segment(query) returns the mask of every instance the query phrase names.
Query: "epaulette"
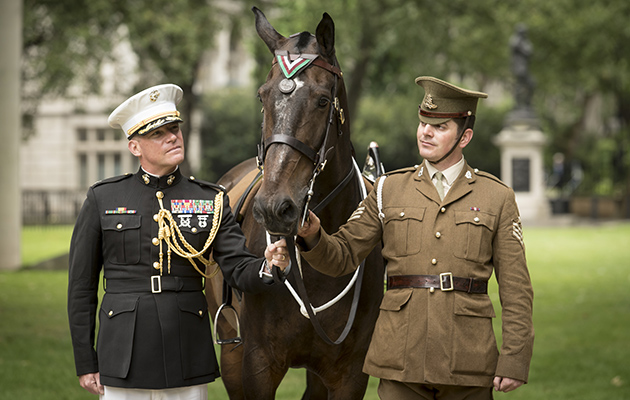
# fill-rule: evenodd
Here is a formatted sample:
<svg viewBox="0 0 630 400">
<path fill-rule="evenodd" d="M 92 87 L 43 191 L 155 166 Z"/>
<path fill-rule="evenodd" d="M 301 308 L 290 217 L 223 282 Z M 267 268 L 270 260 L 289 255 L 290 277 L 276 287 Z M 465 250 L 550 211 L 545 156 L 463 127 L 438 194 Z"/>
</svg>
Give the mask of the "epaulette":
<svg viewBox="0 0 630 400">
<path fill-rule="evenodd" d="M 226 192 L 226 188 L 224 186 L 214 183 L 202 180 L 197 179 L 193 176 L 191 176 L 187 179 L 191 182 L 199 184 L 200 186 L 204 186 L 209 187 L 218 191 Z"/>
<path fill-rule="evenodd" d="M 487 172 L 478 170 L 479 169 L 474 169 L 475 175 L 486 178 L 490 179 L 506 187 L 509 187 L 505 183 L 495 176 Z"/>
<path fill-rule="evenodd" d="M 415 171 L 418 167 L 420 165 L 414 165 L 416 166 L 402 168 L 384 173 L 383 175 L 390 175 L 394 174 L 411 172 Z"/>
<path fill-rule="evenodd" d="M 92 187 L 96 187 L 105 184 L 118 182 L 133 176 L 135 174 L 131 173 L 126 173 L 126 174 L 108 178 L 101 180 L 98 181 L 93 184 Z"/>
</svg>

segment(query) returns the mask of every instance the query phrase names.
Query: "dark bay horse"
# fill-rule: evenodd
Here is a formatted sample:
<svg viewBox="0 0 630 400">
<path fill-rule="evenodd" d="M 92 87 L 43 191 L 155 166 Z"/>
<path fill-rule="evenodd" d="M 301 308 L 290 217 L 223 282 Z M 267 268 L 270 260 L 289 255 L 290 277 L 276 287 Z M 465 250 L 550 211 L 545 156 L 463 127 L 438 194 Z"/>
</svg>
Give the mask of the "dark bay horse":
<svg viewBox="0 0 630 400">
<path fill-rule="evenodd" d="M 328 14 L 324 14 L 314 36 L 306 31 L 286 38 L 274 29 L 260 10 L 254 8 L 257 33 L 275 56 L 266 81 L 258 91 L 264 114 L 261 145 L 258 160 L 264 172 L 262 183 L 251 191 L 257 195 L 239 211 L 243 217 L 241 225 L 250 251 L 262 256 L 267 242 L 266 235 L 294 237 L 306 208 L 315 209 L 327 232 L 335 232 L 350 216 L 362 199 L 360 174 L 356 166 L 350 135 L 345 86 L 335 53 L 334 40 L 334 23 Z M 369 379 L 361 370 L 376 319 L 383 291 L 383 261 L 378 248 L 368 257 L 363 268 L 362 284 L 351 287 L 348 293 L 332 306 L 317 313 L 316 318 L 324 332 L 332 338 L 338 338 L 344 331 L 347 335 L 340 344 L 329 344 L 316 332 L 310 319 L 304 316 L 287 285 L 275 284 L 269 292 L 261 294 L 243 294 L 241 301 L 234 305 L 240 313 L 242 343 L 222 346 L 221 355 L 222 378 L 231 398 L 273 399 L 280 383 L 289 368 L 306 368 L 307 384 L 303 399 L 362 399 Z M 309 301 L 315 308 L 327 303 L 345 290 L 352 277 L 331 278 L 315 271 L 305 262 L 291 266 L 293 270 L 287 280 L 294 289 L 299 283 L 300 268 Z M 250 179 L 244 177 L 257 169 L 256 160 L 247 160 L 229 171 L 219 182 L 229 190 Z M 221 276 L 208 281 L 206 291 L 210 310 L 215 313 L 221 301 Z M 222 339 L 236 336 L 234 315 L 220 315 L 216 328 Z M 356 316 L 351 329 L 344 329 L 350 316 L 354 293 L 359 292 Z M 229 198 L 233 208 L 238 199 Z"/>
</svg>

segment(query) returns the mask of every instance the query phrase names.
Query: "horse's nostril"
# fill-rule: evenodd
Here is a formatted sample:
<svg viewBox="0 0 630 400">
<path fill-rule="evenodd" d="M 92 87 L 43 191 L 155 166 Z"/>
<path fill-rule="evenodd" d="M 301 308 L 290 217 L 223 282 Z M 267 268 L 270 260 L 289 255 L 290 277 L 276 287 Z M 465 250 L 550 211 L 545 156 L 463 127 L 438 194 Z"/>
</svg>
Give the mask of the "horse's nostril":
<svg viewBox="0 0 630 400">
<path fill-rule="evenodd" d="M 297 216 L 297 207 L 293 201 L 287 199 L 279 203 L 274 213 L 277 218 L 287 221 L 294 221 Z"/>
</svg>

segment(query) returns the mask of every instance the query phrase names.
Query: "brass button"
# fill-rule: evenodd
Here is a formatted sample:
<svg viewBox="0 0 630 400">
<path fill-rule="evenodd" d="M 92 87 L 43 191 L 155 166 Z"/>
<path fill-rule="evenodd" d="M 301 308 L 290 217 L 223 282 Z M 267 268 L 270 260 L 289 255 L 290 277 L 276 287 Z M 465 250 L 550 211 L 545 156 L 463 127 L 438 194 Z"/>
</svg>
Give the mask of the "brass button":
<svg viewBox="0 0 630 400">
<path fill-rule="evenodd" d="M 435 235 L 435 237 L 439 239 L 441 237 L 441 233 L 440 232 L 436 232 Z"/>
<path fill-rule="evenodd" d="M 431 263 L 434 265 L 438 264 L 437 263 L 437 258 L 436 260 L 435 258 L 431 260 Z"/>
<path fill-rule="evenodd" d="M 157 223 L 158 219 L 158 214 L 154 214 L 153 217 L 154 221 L 156 221 Z"/>
<path fill-rule="evenodd" d="M 159 191 L 157 193 L 156 191 L 156 196 L 159 200 L 160 199 L 164 198 L 164 196 L 163 192 Z"/>
<path fill-rule="evenodd" d="M 442 207 L 440 211 L 442 213 L 446 212 L 446 208 L 444 207 Z"/>
<path fill-rule="evenodd" d="M 429 288 L 430 293 L 434 293 L 435 289 L 436 288 L 430 287 L 432 288 Z"/>
<path fill-rule="evenodd" d="M 110 316 L 112 316 L 114 313 L 111 309 L 108 314 Z"/>
<path fill-rule="evenodd" d="M 155 237 L 152 240 L 152 244 L 156 246 L 159 245 L 159 239 Z"/>
<path fill-rule="evenodd" d="M 160 265 L 159 262 L 154 262 L 153 265 L 154 269 L 158 270 L 160 269 Z"/>
<path fill-rule="evenodd" d="M 118 228 L 116 229 L 122 229 L 123 225 L 120 223 L 118 223 L 116 227 Z"/>
<path fill-rule="evenodd" d="M 203 311 L 201 310 L 198 311 L 198 312 L 201 317 L 203 315 Z"/>
<path fill-rule="evenodd" d="M 475 217 L 474 220 L 474 222 L 479 222 L 480 221 L 479 217 Z"/>
<path fill-rule="evenodd" d="M 401 216 L 399 217 L 404 217 L 405 215 L 404 211 L 403 213 L 402 211 L 399 215 Z"/>
<path fill-rule="evenodd" d="M 196 233 L 197 232 L 197 228 L 195 227 L 194 227 L 190 230 L 194 233 Z"/>
</svg>

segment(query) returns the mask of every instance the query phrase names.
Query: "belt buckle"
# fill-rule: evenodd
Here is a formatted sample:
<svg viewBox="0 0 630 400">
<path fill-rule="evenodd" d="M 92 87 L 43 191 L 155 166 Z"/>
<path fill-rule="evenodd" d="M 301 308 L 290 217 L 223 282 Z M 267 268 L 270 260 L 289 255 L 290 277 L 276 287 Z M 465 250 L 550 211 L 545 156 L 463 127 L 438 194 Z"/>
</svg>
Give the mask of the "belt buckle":
<svg viewBox="0 0 630 400">
<path fill-rule="evenodd" d="M 446 273 L 442 273 L 439 275 L 440 279 L 440 290 L 443 291 L 454 291 L 453 278 L 451 271 Z M 448 284 L 449 285 L 445 285 L 445 279 Z"/>
<path fill-rule="evenodd" d="M 161 276 L 159 275 L 154 275 L 152 276 L 151 277 L 151 289 L 152 293 L 160 293 L 162 292 L 161 281 Z"/>
</svg>

